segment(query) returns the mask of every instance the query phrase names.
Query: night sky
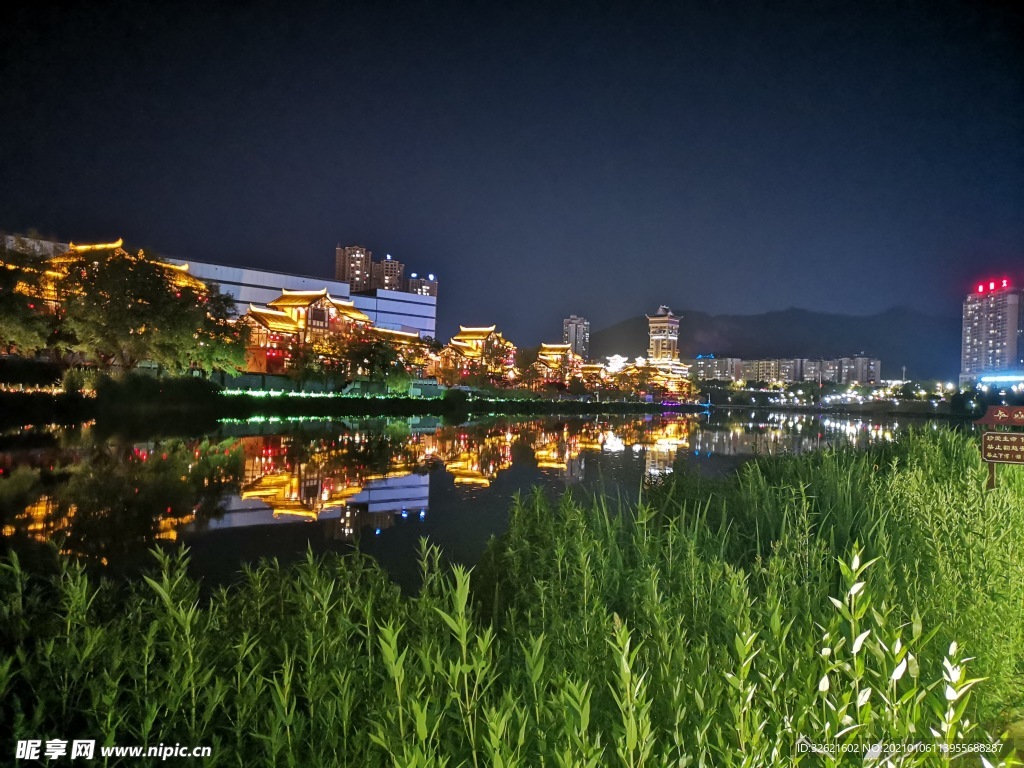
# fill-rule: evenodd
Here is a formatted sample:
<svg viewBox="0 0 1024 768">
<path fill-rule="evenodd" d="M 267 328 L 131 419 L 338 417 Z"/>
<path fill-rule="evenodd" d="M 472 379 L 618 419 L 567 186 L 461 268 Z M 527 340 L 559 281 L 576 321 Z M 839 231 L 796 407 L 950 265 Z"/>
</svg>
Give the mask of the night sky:
<svg viewBox="0 0 1024 768">
<path fill-rule="evenodd" d="M 562 317 L 583 313 L 596 330 L 658 307 L 747 314 L 792 306 L 860 315 L 899 305 L 952 316 L 976 277 L 1008 273 L 1024 281 L 1024 14 L 1019 3 L 889 2 L 703 2 L 251 3 L 32 3 L 0 19 L 0 229 L 88 242 L 116 239 L 172 256 L 331 277 L 336 244 L 361 244 L 440 278 L 439 335 L 447 339 L 457 324 L 496 324 L 518 344 L 560 340 Z"/>
</svg>

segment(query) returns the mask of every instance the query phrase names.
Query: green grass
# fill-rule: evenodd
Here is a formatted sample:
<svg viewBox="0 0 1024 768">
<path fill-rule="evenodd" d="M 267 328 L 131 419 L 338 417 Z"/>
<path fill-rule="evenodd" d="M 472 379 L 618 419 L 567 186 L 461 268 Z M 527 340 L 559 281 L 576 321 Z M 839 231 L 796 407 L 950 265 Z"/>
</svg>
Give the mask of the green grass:
<svg viewBox="0 0 1024 768">
<path fill-rule="evenodd" d="M 476 571 L 444 567 L 439 550 L 423 544 L 421 592 L 405 597 L 372 561 L 362 555 L 308 561 L 288 570 L 270 562 L 246 571 L 237 585 L 200 601 L 199 585 L 185 576 L 185 556 L 161 556 L 152 576 L 127 589 L 90 581 L 81 568 L 65 560 L 59 578 L 33 578 L 12 557 L 3 563 L 0 584 L 0 729 L 19 738 L 97 738 L 110 744 L 211 744 L 214 764 L 246 766 L 689 766 L 850 765 L 852 758 L 800 753 L 798 741 L 875 744 L 986 742 L 1021 704 L 1024 654 L 1024 477 L 1016 470 L 1001 471 L 1000 487 L 989 493 L 974 441 L 948 430 L 861 453 L 841 451 L 749 463 L 735 477 L 713 482 L 683 476 L 650 489 L 634 513 L 566 496 L 552 506 L 539 495 L 517 499 L 507 534 L 493 543 Z M 934 753 L 916 753 L 898 765 L 977 765 Z"/>
</svg>

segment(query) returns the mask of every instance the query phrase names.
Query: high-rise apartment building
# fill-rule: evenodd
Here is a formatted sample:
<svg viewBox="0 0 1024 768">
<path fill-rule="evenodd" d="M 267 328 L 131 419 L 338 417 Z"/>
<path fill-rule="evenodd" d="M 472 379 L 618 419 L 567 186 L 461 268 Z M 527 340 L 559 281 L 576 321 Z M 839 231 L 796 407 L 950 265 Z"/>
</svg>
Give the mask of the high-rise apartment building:
<svg viewBox="0 0 1024 768">
<path fill-rule="evenodd" d="M 407 290 L 410 293 L 419 295 L 432 296 L 436 297 L 438 294 L 438 283 L 434 274 L 430 274 L 425 277 L 421 277 L 416 273 L 412 273 L 409 278 Z"/>
<path fill-rule="evenodd" d="M 710 380 L 740 380 L 742 376 L 742 368 L 743 362 L 740 358 L 724 357 L 717 357 L 713 354 L 704 354 L 685 361 L 689 367 L 696 379 L 705 381 Z"/>
<path fill-rule="evenodd" d="M 744 381 L 773 382 L 781 380 L 780 375 L 780 360 L 774 359 L 765 359 L 761 360 L 744 360 L 741 367 L 742 377 Z"/>
<path fill-rule="evenodd" d="M 802 377 L 804 381 L 815 382 L 820 384 L 829 383 L 841 383 L 842 365 L 840 360 L 816 360 L 808 359 L 804 361 Z"/>
<path fill-rule="evenodd" d="M 372 252 L 361 246 L 351 246 L 343 247 L 339 245 L 336 249 L 335 280 L 349 283 L 351 292 L 365 292 L 371 288 L 372 274 Z"/>
<path fill-rule="evenodd" d="M 371 289 L 395 290 L 399 291 L 404 289 L 404 264 L 393 259 L 389 253 L 384 261 L 373 263 L 371 285 Z"/>
<path fill-rule="evenodd" d="M 778 373 L 780 381 L 788 383 L 799 381 L 802 379 L 803 373 L 804 359 L 795 358 L 797 359 L 779 359 L 779 369 Z"/>
<path fill-rule="evenodd" d="M 1011 286 L 1008 278 L 979 282 L 975 290 L 965 298 L 963 305 L 962 336 L 960 379 L 961 384 L 976 379 L 983 375 L 1001 372 L 1018 372 L 1024 369 L 1024 313 L 1021 306 L 1022 290 Z"/>
<path fill-rule="evenodd" d="M 850 358 L 843 358 L 828 360 L 820 360 L 808 359 L 802 360 L 801 374 L 798 380 L 822 384 L 828 383 L 847 384 L 878 384 L 881 380 L 881 363 L 879 359 L 861 356 Z"/>
<path fill-rule="evenodd" d="M 879 360 L 861 356 L 840 359 L 841 370 L 839 382 L 846 384 L 878 384 L 881 380 L 881 366 Z"/>
<path fill-rule="evenodd" d="M 823 381 L 842 383 L 842 362 L 838 359 L 822 360 L 821 372 Z"/>
<path fill-rule="evenodd" d="M 589 358 L 590 324 L 588 320 L 574 314 L 563 320 L 563 343 L 568 344 L 573 352 L 585 361 Z"/>
<path fill-rule="evenodd" d="M 672 314 L 670 308 L 662 304 L 654 316 L 647 316 L 649 323 L 649 339 L 648 360 L 655 363 L 660 362 L 678 362 L 678 332 L 680 318 Z"/>
</svg>

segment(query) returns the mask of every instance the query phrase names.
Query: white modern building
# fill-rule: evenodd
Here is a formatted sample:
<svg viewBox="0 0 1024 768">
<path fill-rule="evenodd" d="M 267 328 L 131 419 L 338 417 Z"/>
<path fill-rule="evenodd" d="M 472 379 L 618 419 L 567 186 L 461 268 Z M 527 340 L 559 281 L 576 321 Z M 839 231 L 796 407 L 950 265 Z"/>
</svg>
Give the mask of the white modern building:
<svg viewBox="0 0 1024 768">
<path fill-rule="evenodd" d="M 176 265 L 187 265 L 189 273 L 203 282 L 216 283 L 220 289 L 234 298 L 240 315 L 246 312 L 250 304 L 263 305 L 280 296 L 282 290 L 318 291 L 326 287 L 330 295 L 336 298 L 352 300 L 355 306 L 369 317 L 375 326 L 386 329 L 418 333 L 421 337 L 436 336 L 436 297 L 391 290 L 377 290 L 362 294 L 353 294 L 348 283 L 326 278 L 282 273 L 243 267 L 236 267 L 182 259 L 166 259 Z"/>
<path fill-rule="evenodd" d="M 167 258 L 170 263 L 187 267 L 189 274 L 206 283 L 216 283 L 222 292 L 229 294 L 234 298 L 239 313 L 243 314 L 250 304 L 264 305 L 281 295 L 282 290 L 299 291 L 316 291 L 326 287 L 333 298 L 350 299 L 349 283 L 318 277 L 281 273 L 245 267 L 236 267 L 196 261 Z"/>
<path fill-rule="evenodd" d="M 350 296 L 356 307 L 368 315 L 375 326 L 387 329 L 418 333 L 422 337 L 436 338 L 436 315 L 437 297 L 394 290 L 379 289 L 364 295 L 354 294 Z"/>
</svg>

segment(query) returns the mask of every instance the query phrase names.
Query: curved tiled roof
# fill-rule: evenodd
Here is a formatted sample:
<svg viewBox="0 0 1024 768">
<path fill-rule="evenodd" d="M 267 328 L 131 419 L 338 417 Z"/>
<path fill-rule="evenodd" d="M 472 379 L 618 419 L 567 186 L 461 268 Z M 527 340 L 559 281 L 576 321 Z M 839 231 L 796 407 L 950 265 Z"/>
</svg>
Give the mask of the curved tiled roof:
<svg viewBox="0 0 1024 768">
<path fill-rule="evenodd" d="M 284 289 L 279 297 L 267 303 L 269 307 L 306 307 L 318 300 L 329 296 L 326 287 L 318 291 L 293 291 Z"/>
<path fill-rule="evenodd" d="M 460 332 L 453 337 L 451 341 L 482 341 L 487 339 L 496 330 L 496 326 L 482 327 L 466 327 L 460 325 Z"/>
<path fill-rule="evenodd" d="M 257 307 L 250 304 L 245 317 L 248 317 L 274 332 L 296 333 L 301 330 L 297 322 L 284 312 L 263 307 Z"/>
<path fill-rule="evenodd" d="M 353 301 L 336 299 L 327 294 L 326 297 L 334 307 L 338 313 L 350 320 L 356 322 L 369 324 L 373 321 L 366 314 L 354 306 Z"/>
<path fill-rule="evenodd" d="M 419 340 L 419 334 L 414 332 L 409 332 L 375 327 L 373 331 L 378 334 L 390 339 L 398 343 L 406 343 Z"/>
<path fill-rule="evenodd" d="M 331 304 L 340 315 L 354 322 L 370 324 L 372 319 L 353 305 L 352 301 L 332 297 L 326 288 L 314 291 L 295 291 L 283 289 L 280 296 L 268 302 L 268 306 L 276 308 L 304 308 L 320 300 L 325 299 Z"/>
</svg>

